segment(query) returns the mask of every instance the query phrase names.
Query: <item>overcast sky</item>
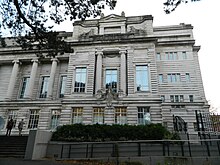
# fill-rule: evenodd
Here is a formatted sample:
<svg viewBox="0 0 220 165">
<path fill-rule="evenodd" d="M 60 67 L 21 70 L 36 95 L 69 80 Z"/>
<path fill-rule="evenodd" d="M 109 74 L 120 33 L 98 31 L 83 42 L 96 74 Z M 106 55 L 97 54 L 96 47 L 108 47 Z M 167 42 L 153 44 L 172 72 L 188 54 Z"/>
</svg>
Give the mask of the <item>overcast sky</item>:
<svg viewBox="0 0 220 165">
<path fill-rule="evenodd" d="M 216 109 L 217 107 L 220 114 L 220 84 L 218 84 L 220 81 L 220 55 L 218 49 L 220 42 L 220 18 L 219 20 L 220 12 L 220 0 L 201 0 L 200 2 L 196 2 L 180 5 L 175 11 L 168 15 L 164 13 L 163 8 L 163 2 L 166 0 L 117 0 L 117 4 L 115 10 L 112 11 L 108 10 L 104 11 L 105 16 L 110 14 L 114 14 L 121 15 L 121 12 L 124 11 L 126 16 L 151 15 L 154 17 L 153 26 L 176 25 L 180 23 L 184 23 L 193 25 L 194 29 L 193 28 L 194 38 L 196 41 L 196 45 L 201 46 L 201 50 L 199 52 L 200 67 L 201 69 L 206 98 Z M 61 30 L 72 31 L 72 26 L 66 26 L 67 28 L 63 30 L 63 25 Z"/>
</svg>

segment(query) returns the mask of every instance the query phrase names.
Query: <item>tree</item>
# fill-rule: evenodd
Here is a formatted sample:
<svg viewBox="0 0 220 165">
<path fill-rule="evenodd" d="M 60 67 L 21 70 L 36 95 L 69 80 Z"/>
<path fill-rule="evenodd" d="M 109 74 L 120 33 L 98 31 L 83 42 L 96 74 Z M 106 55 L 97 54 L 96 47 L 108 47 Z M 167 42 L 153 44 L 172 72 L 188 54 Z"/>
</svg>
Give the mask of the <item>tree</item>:
<svg viewBox="0 0 220 165">
<path fill-rule="evenodd" d="M 11 35 L 16 36 L 18 42 L 23 48 L 28 49 L 55 49 L 54 53 L 49 55 L 55 55 L 59 52 L 62 52 L 67 50 L 70 51 L 70 50 L 66 42 L 64 42 L 58 33 L 52 31 L 53 26 L 51 26 L 48 22 L 58 24 L 68 19 L 72 20 L 77 18 L 83 20 L 90 16 L 96 17 L 101 14 L 102 9 L 108 6 L 112 9 L 116 6 L 116 0 L 1 0 L 0 7 L 0 29 L 1 27 L 0 35 L 2 32 L 2 30 L 6 30 L 10 32 Z M 3 39 L 1 39 L 2 46 L 6 46 L 6 45 Z M 37 45 L 33 43 L 38 43 Z"/>
<path fill-rule="evenodd" d="M 188 0 L 166 0 L 166 2 L 164 4 L 164 11 L 168 14 L 174 11 L 180 4 L 184 3 L 188 3 L 190 1 Z M 192 2 L 201 1 L 199 0 L 189 0 Z"/>
<path fill-rule="evenodd" d="M 2 30 L 5 30 L 17 38 L 17 42 L 25 49 L 37 49 L 41 50 L 44 49 L 53 50 L 48 54 L 54 56 L 59 52 L 72 51 L 66 42 L 59 35 L 59 33 L 53 31 L 53 26 L 50 24 L 59 24 L 64 21 L 68 19 L 70 20 L 79 19 L 83 20 L 90 16 L 96 17 L 100 15 L 102 10 L 107 6 L 111 9 L 114 9 L 117 0 L 0 0 L 0 42 L 1 46 L 7 46 L 3 38 L 1 38 Z M 189 0 L 167 0 L 164 4 L 164 10 L 167 14 L 173 11 L 182 3 L 187 3 Z M 191 0 L 192 1 L 200 1 L 198 0 Z"/>
</svg>

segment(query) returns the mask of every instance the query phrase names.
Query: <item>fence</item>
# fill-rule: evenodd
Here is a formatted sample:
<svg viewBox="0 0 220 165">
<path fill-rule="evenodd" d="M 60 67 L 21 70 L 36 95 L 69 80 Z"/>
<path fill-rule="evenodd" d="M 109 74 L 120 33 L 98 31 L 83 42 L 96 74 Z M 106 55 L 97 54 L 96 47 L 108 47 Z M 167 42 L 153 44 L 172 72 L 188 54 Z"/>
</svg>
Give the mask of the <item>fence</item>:
<svg viewBox="0 0 220 165">
<path fill-rule="evenodd" d="M 57 144 L 59 149 L 57 156 L 61 159 L 70 159 L 81 158 L 79 159 L 98 158 L 131 157 L 135 157 L 158 156 L 175 156 L 198 157 L 213 157 L 220 156 L 220 139 L 211 139 L 207 140 L 193 140 L 195 141 L 189 140 L 157 140 L 137 141 L 103 142 L 95 142 L 73 143 L 61 143 Z M 49 144 L 49 150 L 53 150 L 53 146 Z"/>
</svg>

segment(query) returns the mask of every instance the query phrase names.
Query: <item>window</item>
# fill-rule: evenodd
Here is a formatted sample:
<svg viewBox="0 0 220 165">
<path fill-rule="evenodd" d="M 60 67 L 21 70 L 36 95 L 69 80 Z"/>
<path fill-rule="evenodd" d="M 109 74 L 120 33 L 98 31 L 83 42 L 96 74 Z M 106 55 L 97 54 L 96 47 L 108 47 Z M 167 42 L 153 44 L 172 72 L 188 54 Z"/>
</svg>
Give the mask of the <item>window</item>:
<svg viewBox="0 0 220 165">
<path fill-rule="evenodd" d="M 149 81 L 148 70 L 148 66 L 146 65 L 138 65 L 140 66 L 136 66 L 136 83 L 137 91 L 149 91 Z"/>
<path fill-rule="evenodd" d="M 74 92 L 85 92 L 86 83 L 86 79 L 87 69 L 84 67 L 80 68 L 76 68 L 76 74 L 75 83 Z"/>
<path fill-rule="evenodd" d="M 19 110 L 8 110 L 8 121 L 12 119 L 13 119 L 14 124 L 13 127 L 17 126 L 16 125 L 17 117 L 17 111 Z"/>
<path fill-rule="evenodd" d="M 149 107 L 138 107 L 138 124 L 140 125 L 144 125 L 152 123 L 151 122 L 151 118 L 149 110 Z"/>
<path fill-rule="evenodd" d="M 192 102 L 194 101 L 193 96 L 194 95 L 189 95 L 189 101 Z"/>
<path fill-rule="evenodd" d="M 188 73 L 185 74 L 186 78 L 186 82 L 190 82 L 191 81 L 190 74 Z"/>
<path fill-rule="evenodd" d="M 180 102 L 184 102 L 184 96 L 182 95 L 180 95 Z"/>
<path fill-rule="evenodd" d="M 173 60 L 177 60 L 178 59 L 177 52 L 173 52 Z"/>
<path fill-rule="evenodd" d="M 72 124 L 81 123 L 82 123 L 83 109 L 82 107 L 76 107 L 78 108 L 73 108 L 72 115 Z"/>
<path fill-rule="evenodd" d="M 161 95 L 161 98 L 162 102 L 165 102 L 165 95 Z"/>
<path fill-rule="evenodd" d="M 172 95 L 170 95 L 170 101 L 173 102 L 174 102 L 174 96 Z"/>
<path fill-rule="evenodd" d="M 167 76 L 168 82 L 172 83 L 179 82 L 181 81 L 180 74 L 178 73 L 173 73 L 171 74 L 167 74 Z"/>
<path fill-rule="evenodd" d="M 29 84 L 30 77 L 24 77 L 22 81 L 22 85 L 20 94 L 20 98 L 24 98 L 26 96 L 28 84 Z"/>
<path fill-rule="evenodd" d="M 159 53 L 156 54 L 157 57 L 157 61 L 160 61 L 161 59 L 161 54 Z"/>
<path fill-rule="evenodd" d="M 185 51 L 183 52 L 182 53 L 182 59 L 187 59 L 187 55 Z"/>
<path fill-rule="evenodd" d="M 28 124 L 28 128 L 30 129 L 34 129 L 38 127 L 39 117 L 39 110 L 30 110 L 30 115 Z"/>
<path fill-rule="evenodd" d="M 62 98 L 64 97 L 66 84 L 67 76 L 63 76 L 65 75 L 61 76 L 60 85 L 59 97 Z"/>
<path fill-rule="evenodd" d="M 166 52 L 165 55 L 165 59 L 168 60 L 177 60 L 178 59 L 177 56 L 177 52 Z"/>
<path fill-rule="evenodd" d="M 118 124 L 126 124 L 127 122 L 127 109 L 124 107 L 120 108 L 116 108 L 115 111 L 115 123 Z"/>
<path fill-rule="evenodd" d="M 94 124 L 98 123 L 99 124 L 103 124 L 104 122 L 104 108 L 94 108 L 93 111 L 93 122 Z"/>
<path fill-rule="evenodd" d="M 163 78 L 163 74 L 159 74 L 159 83 L 163 83 L 164 82 Z"/>
<path fill-rule="evenodd" d="M 40 98 L 46 98 L 47 96 L 49 81 L 49 76 L 43 76 L 42 79 L 40 91 Z"/>
<path fill-rule="evenodd" d="M 59 124 L 60 120 L 61 112 L 60 110 L 52 110 L 51 119 L 51 123 L 50 128 L 52 129 L 56 129 Z"/>
<path fill-rule="evenodd" d="M 111 88 L 113 92 L 117 92 L 117 76 L 118 78 L 117 73 L 117 69 L 106 69 L 106 76 L 105 83 L 106 89 Z"/>
<path fill-rule="evenodd" d="M 177 95 L 175 95 L 175 102 L 179 102 L 179 96 Z"/>
</svg>

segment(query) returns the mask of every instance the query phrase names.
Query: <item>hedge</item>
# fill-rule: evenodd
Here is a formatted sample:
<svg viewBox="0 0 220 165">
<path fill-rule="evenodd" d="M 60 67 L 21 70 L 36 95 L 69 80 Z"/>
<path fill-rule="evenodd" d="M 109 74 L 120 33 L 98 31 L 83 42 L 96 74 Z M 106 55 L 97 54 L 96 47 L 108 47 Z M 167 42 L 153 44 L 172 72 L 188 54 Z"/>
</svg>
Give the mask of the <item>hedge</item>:
<svg viewBox="0 0 220 165">
<path fill-rule="evenodd" d="M 137 140 L 159 140 L 163 139 L 169 134 L 170 134 L 165 127 L 164 128 L 161 124 L 139 125 L 102 125 L 98 124 L 90 125 L 76 124 L 72 124 L 74 125 L 65 125 L 60 127 L 53 133 L 51 141 L 60 141 L 79 142 L 83 142 L 114 141 L 118 141 Z"/>
</svg>

